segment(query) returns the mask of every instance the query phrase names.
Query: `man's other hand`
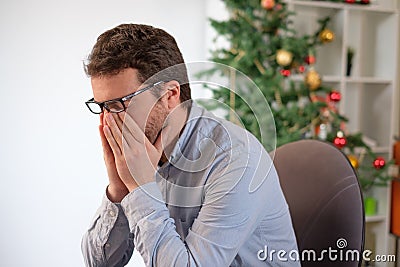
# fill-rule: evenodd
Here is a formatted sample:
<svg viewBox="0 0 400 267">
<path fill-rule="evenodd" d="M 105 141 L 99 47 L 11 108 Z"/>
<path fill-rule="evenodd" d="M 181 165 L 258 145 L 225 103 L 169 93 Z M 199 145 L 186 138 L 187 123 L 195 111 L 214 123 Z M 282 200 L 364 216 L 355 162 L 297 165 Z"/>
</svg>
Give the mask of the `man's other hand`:
<svg viewBox="0 0 400 267">
<path fill-rule="evenodd" d="M 139 186 L 149 182 L 155 181 L 154 175 L 156 171 L 156 167 L 161 157 L 163 151 L 161 141 L 163 137 L 166 141 L 167 134 L 166 133 L 168 127 L 164 128 L 162 132 L 158 137 L 154 144 L 151 143 L 137 124 L 129 114 L 125 112 L 119 113 L 117 114 L 105 113 L 107 124 L 104 128 L 104 133 L 111 148 L 113 153 L 118 174 L 123 182 L 130 192 Z"/>
<path fill-rule="evenodd" d="M 109 180 L 109 185 L 107 189 L 107 195 L 110 201 L 118 203 L 126 196 L 129 192 L 127 188 L 120 178 L 117 171 L 116 167 L 115 160 L 112 150 L 104 134 L 104 126 L 107 125 L 104 115 L 104 113 L 100 113 L 100 120 L 99 131 L 103 150 L 103 154 Z"/>
</svg>

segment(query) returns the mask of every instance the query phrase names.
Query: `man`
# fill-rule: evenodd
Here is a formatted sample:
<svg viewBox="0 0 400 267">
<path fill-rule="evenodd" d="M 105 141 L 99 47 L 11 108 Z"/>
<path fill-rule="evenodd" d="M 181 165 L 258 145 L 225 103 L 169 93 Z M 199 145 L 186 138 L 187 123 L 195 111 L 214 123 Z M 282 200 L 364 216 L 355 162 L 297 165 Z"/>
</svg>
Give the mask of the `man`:
<svg viewBox="0 0 400 267">
<path fill-rule="evenodd" d="M 82 249 L 86 266 L 123 266 L 128 263 L 134 248 L 138 250 L 147 266 L 299 266 L 299 262 L 286 255 L 267 257 L 259 254 L 282 250 L 288 253 L 298 250 L 287 205 L 281 190 L 276 172 L 268 155 L 255 137 L 240 127 L 216 117 L 191 102 L 190 89 L 182 56 L 173 37 L 163 30 L 144 25 L 126 24 L 112 29 L 100 35 L 89 57 L 86 72 L 90 76 L 94 97 L 85 103 L 92 112 L 101 115 L 99 128 L 109 180 L 105 195 L 93 222 L 82 240 Z M 252 182 L 258 186 L 250 191 Z"/>
</svg>

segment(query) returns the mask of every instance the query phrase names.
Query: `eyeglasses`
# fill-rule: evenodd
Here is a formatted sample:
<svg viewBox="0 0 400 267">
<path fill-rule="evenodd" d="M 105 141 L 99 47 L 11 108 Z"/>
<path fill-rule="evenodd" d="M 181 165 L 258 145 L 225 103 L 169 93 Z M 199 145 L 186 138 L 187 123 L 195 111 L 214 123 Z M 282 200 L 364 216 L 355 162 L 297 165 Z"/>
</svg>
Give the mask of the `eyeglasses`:
<svg viewBox="0 0 400 267">
<path fill-rule="evenodd" d="M 156 83 L 152 84 L 133 93 L 121 98 L 118 98 L 102 102 L 96 102 L 93 98 L 85 102 L 86 105 L 92 113 L 97 114 L 98 114 L 102 113 L 104 108 L 111 113 L 119 113 L 125 111 L 126 109 L 124 102 L 146 91 L 163 83 L 165 81 L 161 81 Z"/>
</svg>

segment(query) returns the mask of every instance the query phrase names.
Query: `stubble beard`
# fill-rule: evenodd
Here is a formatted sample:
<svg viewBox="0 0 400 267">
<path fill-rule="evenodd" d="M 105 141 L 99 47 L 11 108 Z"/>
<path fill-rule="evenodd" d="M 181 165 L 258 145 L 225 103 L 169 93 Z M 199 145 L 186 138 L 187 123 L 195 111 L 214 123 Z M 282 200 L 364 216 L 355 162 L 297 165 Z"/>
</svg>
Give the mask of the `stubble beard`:
<svg viewBox="0 0 400 267">
<path fill-rule="evenodd" d="M 162 128 L 166 126 L 167 125 L 167 121 L 168 113 L 165 109 L 161 104 L 157 103 L 152 110 L 147 120 L 145 130 L 145 134 L 149 141 L 153 144 L 154 144 L 161 132 Z"/>
</svg>

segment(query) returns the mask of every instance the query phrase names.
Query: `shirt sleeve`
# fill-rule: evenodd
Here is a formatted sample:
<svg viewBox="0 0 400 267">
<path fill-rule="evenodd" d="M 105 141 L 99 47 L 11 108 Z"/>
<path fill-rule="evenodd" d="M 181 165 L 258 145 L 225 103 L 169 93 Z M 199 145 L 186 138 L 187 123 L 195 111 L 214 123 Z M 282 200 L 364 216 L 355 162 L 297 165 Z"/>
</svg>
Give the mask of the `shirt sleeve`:
<svg viewBox="0 0 400 267">
<path fill-rule="evenodd" d="M 129 225 L 126 217 L 120 204 L 111 202 L 105 194 L 101 206 L 99 207 L 89 228 L 84 235 L 81 243 L 81 247 L 84 258 L 85 265 L 89 267 L 101 267 L 124 266 L 127 264 L 131 257 L 134 249 L 133 237 L 129 230 Z"/>
<path fill-rule="evenodd" d="M 276 186 L 277 182 L 277 175 L 273 168 L 268 173 L 260 170 L 260 160 L 264 160 L 266 166 L 269 159 L 261 159 L 260 153 L 257 158 L 247 159 L 239 157 L 211 174 L 209 185 L 205 189 L 205 198 L 198 216 L 194 221 L 184 242 L 176 230 L 173 218 L 170 218 L 168 209 L 162 201 L 160 190 L 155 182 L 146 184 L 136 189 L 130 193 L 122 200 L 121 205 L 127 217 L 130 230 L 134 235 L 134 241 L 136 248 L 143 258 L 146 266 L 178 266 L 228 266 L 232 263 L 240 248 L 254 231 L 263 216 L 266 203 L 277 196 L 277 202 L 274 206 L 277 212 L 287 212 L 287 205 L 285 201 L 281 201 L 279 196 L 280 192 Z M 256 190 L 248 190 L 255 176 L 260 183 Z M 260 175 L 266 175 L 264 180 Z"/>
</svg>

